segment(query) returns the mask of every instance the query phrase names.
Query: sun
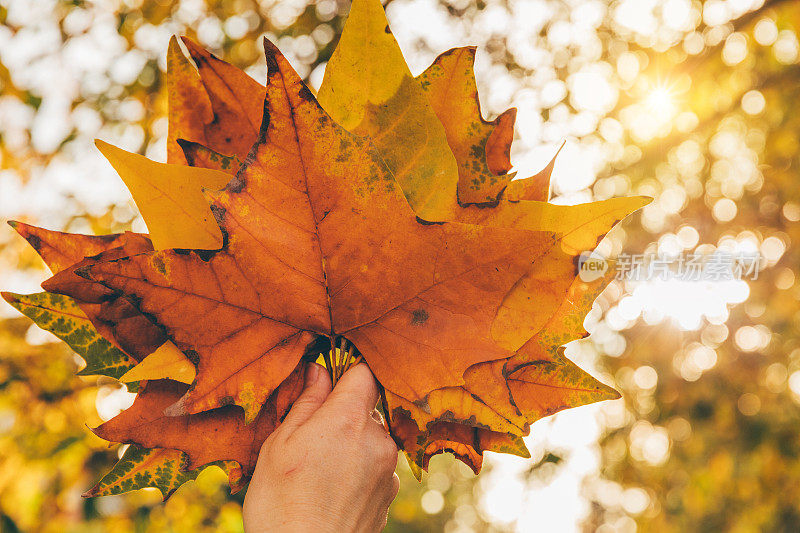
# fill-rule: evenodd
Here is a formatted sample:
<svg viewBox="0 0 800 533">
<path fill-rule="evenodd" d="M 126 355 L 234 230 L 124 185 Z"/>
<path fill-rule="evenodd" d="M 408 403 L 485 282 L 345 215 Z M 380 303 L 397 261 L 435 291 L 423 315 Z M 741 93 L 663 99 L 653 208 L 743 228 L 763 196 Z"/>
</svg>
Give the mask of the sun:
<svg viewBox="0 0 800 533">
<path fill-rule="evenodd" d="M 676 107 L 674 95 L 668 86 L 664 85 L 657 85 L 648 92 L 645 98 L 644 103 L 649 110 L 660 115 L 673 115 Z"/>
</svg>

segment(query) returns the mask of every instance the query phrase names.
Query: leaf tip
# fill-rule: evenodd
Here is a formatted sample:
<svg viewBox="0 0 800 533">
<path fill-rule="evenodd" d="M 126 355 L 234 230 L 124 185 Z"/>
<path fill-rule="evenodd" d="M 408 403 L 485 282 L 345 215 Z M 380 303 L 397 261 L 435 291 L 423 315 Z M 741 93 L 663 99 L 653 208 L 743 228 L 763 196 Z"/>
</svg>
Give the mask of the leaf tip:
<svg viewBox="0 0 800 533">
<path fill-rule="evenodd" d="M 12 305 L 16 304 L 14 303 L 19 303 L 19 299 L 20 295 L 14 293 L 3 291 L 1 292 L 0 293 L 0 297 L 1 297 L 7 302 Z"/>
<path fill-rule="evenodd" d="M 80 494 L 82 498 L 90 498 L 109 494 L 107 493 L 103 494 L 101 487 L 102 480 L 96 484 L 92 487 Z"/>
<path fill-rule="evenodd" d="M 620 220 L 629 216 L 653 202 L 654 198 L 649 196 L 639 195 L 635 196 L 619 197 L 619 201 L 627 202 L 626 207 L 626 211 L 624 215 Z M 610 199 L 615 201 L 615 198 Z"/>
<path fill-rule="evenodd" d="M 409 468 L 417 481 L 421 483 L 423 475 L 423 466 L 416 463 L 412 455 L 404 451 L 403 453 L 406 457 Z"/>
<path fill-rule="evenodd" d="M 98 138 L 94 140 L 95 147 L 100 151 L 103 156 L 111 162 L 111 160 L 115 154 L 115 153 L 124 152 L 122 149 Z"/>
<path fill-rule="evenodd" d="M 197 144 L 192 141 L 179 137 L 174 141 L 185 151 L 190 148 Z"/>
<path fill-rule="evenodd" d="M 94 143 L 96 147 L 117 172 L 119 175 L 120 173 L 119 167 L 122 161 L 122 158 L 126 155 L 134 155 L 118 147 L 100 139 L 95 139 Z"/>
<path fill-rule="evenodd" d="M 198 63 L 203 61 L 212 56 L 210 53 L 197 43 L 191 39 L 185 36 L 181 36 L 181 40 L 188 50 L 190 55 L 194 61 Z"/>
<path fill-rule="evenodd" d="M 441 54 L 434 62 L 434 65 L 438 63 L 447 56 L 454 56 L 458 57 L 465 53 L 467 54 L 468 58 L 467 58 L 474 68 L 474 62 L 478 47 L 475 45 L 465 45 L 467 46 L 453 48 Z"/>
<path fill-rule="evenodd" d="M 591 378 L 595 381 L 593 389 L 593 395 L 594 399 L 588 403 L 592 403 L 609 400 L 616 400 L 622 398 L 622 394 L 614 388 L 594 378 Z"/>
<path fill-rule="evenodd" d="M 22 222 L 15 220 L 8 220 L 7 224 L 13 229 L 21 236 L 27 240 L 28 240 L 31 235 L 30 228 L 31 226 Z"/>
<path fill-rule="evenodd" d="M 263 39 L 263 43 L 265 54 L 267 66 L 268 73 L 273 73 L 278 71 L 279 67 L 277 59 L 281 54 L 277 46 L 265 36 Z"/>
<path fill-rule="evenodd" d="M 106 433 L 103 428 L 104 424 L 102 424 L 94 428 L 90 427 L 88 424 L 84 424 L 85 427 L 95 435 L 100 438 L 104 440 L 109 441 L 109 446 L 112 444 L 109 438 L 105 437 Z"/>
<path fill-rule="evenodd" d="M 118 378 L 118 381 L 125 384 L 131 383 L 139 381 L 139 379 L 135 371 L 137 367 L 133 367 L 126 372 Z"/>
<path fill-rule="evenodd" d="M 517 107 L 510 107 L 498 116 L 494 121 L 498 124 L 503 124 L 512 129 L 515 123 L 518 111 Z"/>
<path fill-rule="evenodd" d="M 622 397 L 621 393 L 612 387 L 608 386 L 605 392 L 607 397 L 604 399 L 609 400 L 616 400 L 621 398 Z"/>
</svg>

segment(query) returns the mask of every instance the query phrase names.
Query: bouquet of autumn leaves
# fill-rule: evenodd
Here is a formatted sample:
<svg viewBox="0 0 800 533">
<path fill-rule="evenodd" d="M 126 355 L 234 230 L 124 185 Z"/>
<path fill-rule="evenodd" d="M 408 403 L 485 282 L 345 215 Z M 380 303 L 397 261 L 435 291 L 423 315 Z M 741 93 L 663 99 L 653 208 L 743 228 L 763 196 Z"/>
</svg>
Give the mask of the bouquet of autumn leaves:
<svg viewBox="0 0 800 533">
<path fill-rule="evenodd" d="M 414 79 L 390 30 L 379 0 L 355 0 L 342 36 L 315 96 L 273 44 L 266 40 L 267 87 L 184 38 L 191 62 L 174 38 L 168 50 L 169 135 L 167 165 L 97 142 L 127 185 L 151 233 L 93 236 L 56 232 L 20 223 L 11 224 L 38 252 L 55 275 L 42 284 L 46 292 L 30 295 L 4 294 L 5 299 L 44 328 L 59 336 L 87 361 L 81 375 L 104 375 L 124 381 L 137 396 L 131 407 L 93 431 L 105 440 L 129 445 L 118 464 L 87 495 L 111 494 L 157 486 L 165 497 L 212 463 L 226 469 L 233 491 L 242 488 L 253 471 L 261 444 L 280 422 L 301 391 L 305 364 L 322 358 L 335 381 L 354 362 L 366 361 L 381 386 L 386 427 L 419 478 L 433 455 L 450 451 L 478 473 L 485 450 L 529 456 L 523 440 L 532 422 L 563 409 L 619 396 L 617 392 L 594 379 L 563 356 L 563 344 L 586 335 L 581 322 L 611 274 L 587 282 L 578 277 L 578 254 L 592 249 L 616 223 L 650 201 L 638 196 L 571 206 L 548 204 L 551 164 L 534 177 L 512 180 L 509 158 L 515 113 L 512 108 L 490 123 L 482 119 L 473 71 L 474 48 L 457 48 L 443 54 L 422 74 Z"/>
</svg>

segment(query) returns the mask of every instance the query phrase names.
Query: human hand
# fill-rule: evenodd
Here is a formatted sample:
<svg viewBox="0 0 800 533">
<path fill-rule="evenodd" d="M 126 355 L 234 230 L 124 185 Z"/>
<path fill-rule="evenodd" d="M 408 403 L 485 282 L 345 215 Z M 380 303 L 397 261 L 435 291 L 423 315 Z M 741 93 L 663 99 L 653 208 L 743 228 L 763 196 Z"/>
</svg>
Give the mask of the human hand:
<svg viewBox="0 0 800 533">
<path fill-rule="evenodd" d="M 375 380 L 367 366 L 360 363 L 346 372 L 333 390 L 327 371 L 317 363 L 307 365 L 303 391 L 280 426 L 264 442 L 244 503 L 243 513 L 245 533 L 276 532 L 329 532 L 340 533 L 380 531 L 386 524 L 388 508 L 399 490 L 399 478 L 394 472 L 397 462 L 397 447 L 380 422 L 380 415 L 374 410 L 379 394 Z"/>
</svg>

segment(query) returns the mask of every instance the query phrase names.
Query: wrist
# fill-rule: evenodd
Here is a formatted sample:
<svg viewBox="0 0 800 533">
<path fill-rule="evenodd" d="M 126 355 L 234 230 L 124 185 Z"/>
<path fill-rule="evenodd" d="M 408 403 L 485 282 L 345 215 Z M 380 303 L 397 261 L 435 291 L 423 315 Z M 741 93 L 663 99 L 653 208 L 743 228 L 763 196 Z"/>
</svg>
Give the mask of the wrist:
<svg viewBox="0 0 800 533">
<path fill-rule="evenodd" d="M 275 495 L 265 495 L 258 498 L 263 502 L 272 501 L 272 505 L 264 506 L 259 503 L 258 516 L 247 517 L 249 513 L 245 511 L 246 533 L 303 533 L 307 532 L 322 533 L 348 533 L 357 531 L 357 524 L 350 523 L 347 519 L 350 514 L 348 509 L 341 509 L 331 501 L 326 501 L 320 497 L 298 498 L 295 494 L 290 503 L 277 504 Z"/>
</svg>

